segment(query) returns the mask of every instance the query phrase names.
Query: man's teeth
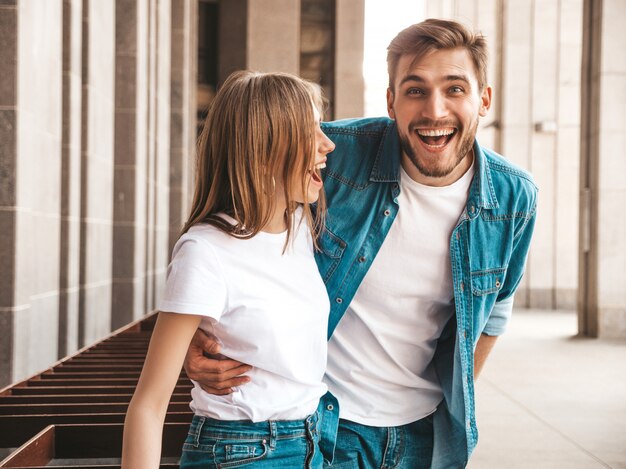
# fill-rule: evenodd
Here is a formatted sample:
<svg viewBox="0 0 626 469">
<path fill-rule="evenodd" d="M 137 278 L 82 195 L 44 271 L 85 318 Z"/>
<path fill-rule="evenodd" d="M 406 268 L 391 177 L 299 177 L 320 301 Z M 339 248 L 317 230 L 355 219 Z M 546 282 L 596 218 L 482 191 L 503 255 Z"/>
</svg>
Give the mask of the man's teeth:
<svg viewBox="0 0 626 469">
<path fill-rule="evenodd" d="M 320 163 L 314 166 L 314 169 L 322 169 L 326 167 L 326 166 L 325 162 L 321 163 Z"/>
<path fill-rule="evenodd" d="M 433 137 L 446 136 L 450 135 L 454 133 L 454 129 L 418 129 L 417 132 L 420 136 L 429 137 Z"/>
</svg>

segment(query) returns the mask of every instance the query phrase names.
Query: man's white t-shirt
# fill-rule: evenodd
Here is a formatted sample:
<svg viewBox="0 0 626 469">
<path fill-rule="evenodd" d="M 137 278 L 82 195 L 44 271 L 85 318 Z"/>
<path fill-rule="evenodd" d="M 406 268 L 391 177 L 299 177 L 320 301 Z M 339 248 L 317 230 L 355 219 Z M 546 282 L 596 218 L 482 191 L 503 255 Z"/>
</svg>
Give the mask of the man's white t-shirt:
<svg viewBox="0 0 626 469">
<path fill-rule="evenodd" d="M 401 191 L 398 198 L 399 210 L 390 230 L 348 309 L 330 339 L 328 365 L 325 380 L 330 390 L 339 400 L 341 418 L 371 426 L 397 426 L 416 421 L 434 412 L 442 398 L 442 393 L 432 362 L 437 341 L 445 325 L 454 313 L 453 292 L 449 251 L 451 233 L 465 206 L 474 171 L 472 166 L 462 177 L 451 185 L 443 187 L 425 186 L 414 181 L 401 169 Z"/>
<path fill-rule="evenodd" d="M 273 234 L 262 232 L 247 240 L 235 238 L 210 225 L 200 224 L 193 227 L 176 242 L 168 272 L 165 293 L 158 306 L 159 311 L 199 315 L 203 316 L 200 327 L 216 335 L 222 343 L 222 355 L 254 366 L 248 375 L 252 380 L 226 396 L 210 395 L 194 382 L 191 407 L 196 414 L 222 420 L 250 420 L 254 421 L 303 419 L 317 409 L 319 399 L 328 390 L 322 380 L 326 366 L 329 299 L 315 262 L 310 231 L 303 220 L 286 252 L 282 254 L 287 233 Z M 296 227 L 302 214 L 299 209 L 296 214 Z"/>
</svg>

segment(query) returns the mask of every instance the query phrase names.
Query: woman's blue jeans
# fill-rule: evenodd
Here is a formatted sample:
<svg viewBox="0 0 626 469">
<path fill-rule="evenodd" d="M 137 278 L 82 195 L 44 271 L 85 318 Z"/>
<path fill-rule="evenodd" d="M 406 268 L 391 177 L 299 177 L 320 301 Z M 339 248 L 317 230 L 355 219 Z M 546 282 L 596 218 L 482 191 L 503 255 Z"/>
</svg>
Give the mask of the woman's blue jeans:
<svg viewBox="0 0 626 469">
<path fill-rule="evenodd" d="M 254 422 L 248 421 L 222 421 L 194 415 L 187 438 L 183 446 L 183 452 L 180 463 L 180 469 L 234 468 L 239 467 L 268 468 L 291 468 L 322 469 L 323 459 L 319 449 L 318 412 L 303 420 Z"/>
</svg>

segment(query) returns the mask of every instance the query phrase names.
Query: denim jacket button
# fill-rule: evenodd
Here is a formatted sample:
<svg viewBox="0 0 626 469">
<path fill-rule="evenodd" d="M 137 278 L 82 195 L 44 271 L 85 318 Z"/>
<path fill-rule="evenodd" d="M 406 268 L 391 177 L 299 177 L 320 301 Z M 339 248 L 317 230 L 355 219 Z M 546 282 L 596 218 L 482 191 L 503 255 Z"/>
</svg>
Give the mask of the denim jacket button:
<svg viewBox="0 0 626 469">
<path fill-rule="evenodd" d="M 391 213 L 392 212 L 388 209 L 387 208 L 384 212 L 384 216 L 389 216 Z"/>
<path fill-rule="evenodd" d="M 360 263 L 364 263 L 366 261 L 366 257 L 362 256 L 360 258 L 359 256 L 358 262 Z"/>
<path fill-rule="evenodd" d="M 337 299 L 336 297 L 336 303 L 341 304 L 343 302 L 342 298 L 338 297 Z"/>
<path fill-rule="evenodd" d="M 334 406 L 332 404 L 328 404 L 327 407 L 326 407 L 328 411 L 332 411 L 334 410 Z"/>
<path fill-rule="evenodd" d="M 473 214 L 475 211 L 475 207 L 473 206 L 470 207 L 470 212 Z"/>
</svg>

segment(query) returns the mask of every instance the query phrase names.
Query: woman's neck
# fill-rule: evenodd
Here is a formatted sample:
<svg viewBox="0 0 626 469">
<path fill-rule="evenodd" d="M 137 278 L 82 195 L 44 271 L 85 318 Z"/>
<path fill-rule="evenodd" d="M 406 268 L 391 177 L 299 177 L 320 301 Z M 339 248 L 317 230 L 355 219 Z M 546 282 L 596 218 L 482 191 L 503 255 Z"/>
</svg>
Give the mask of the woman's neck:
<svg viewBox="0 0 626 469">
<path fill-rule="evenodd" d="M 282 202 L 283 203 L 277 203 L 274 210 L 269 222 L 263 227 L 261 231 L 272 233 L 280 233 L 284 232 L 287 228 L 285 217 L 286 211 L 286 203 Z"/>
</svg>

